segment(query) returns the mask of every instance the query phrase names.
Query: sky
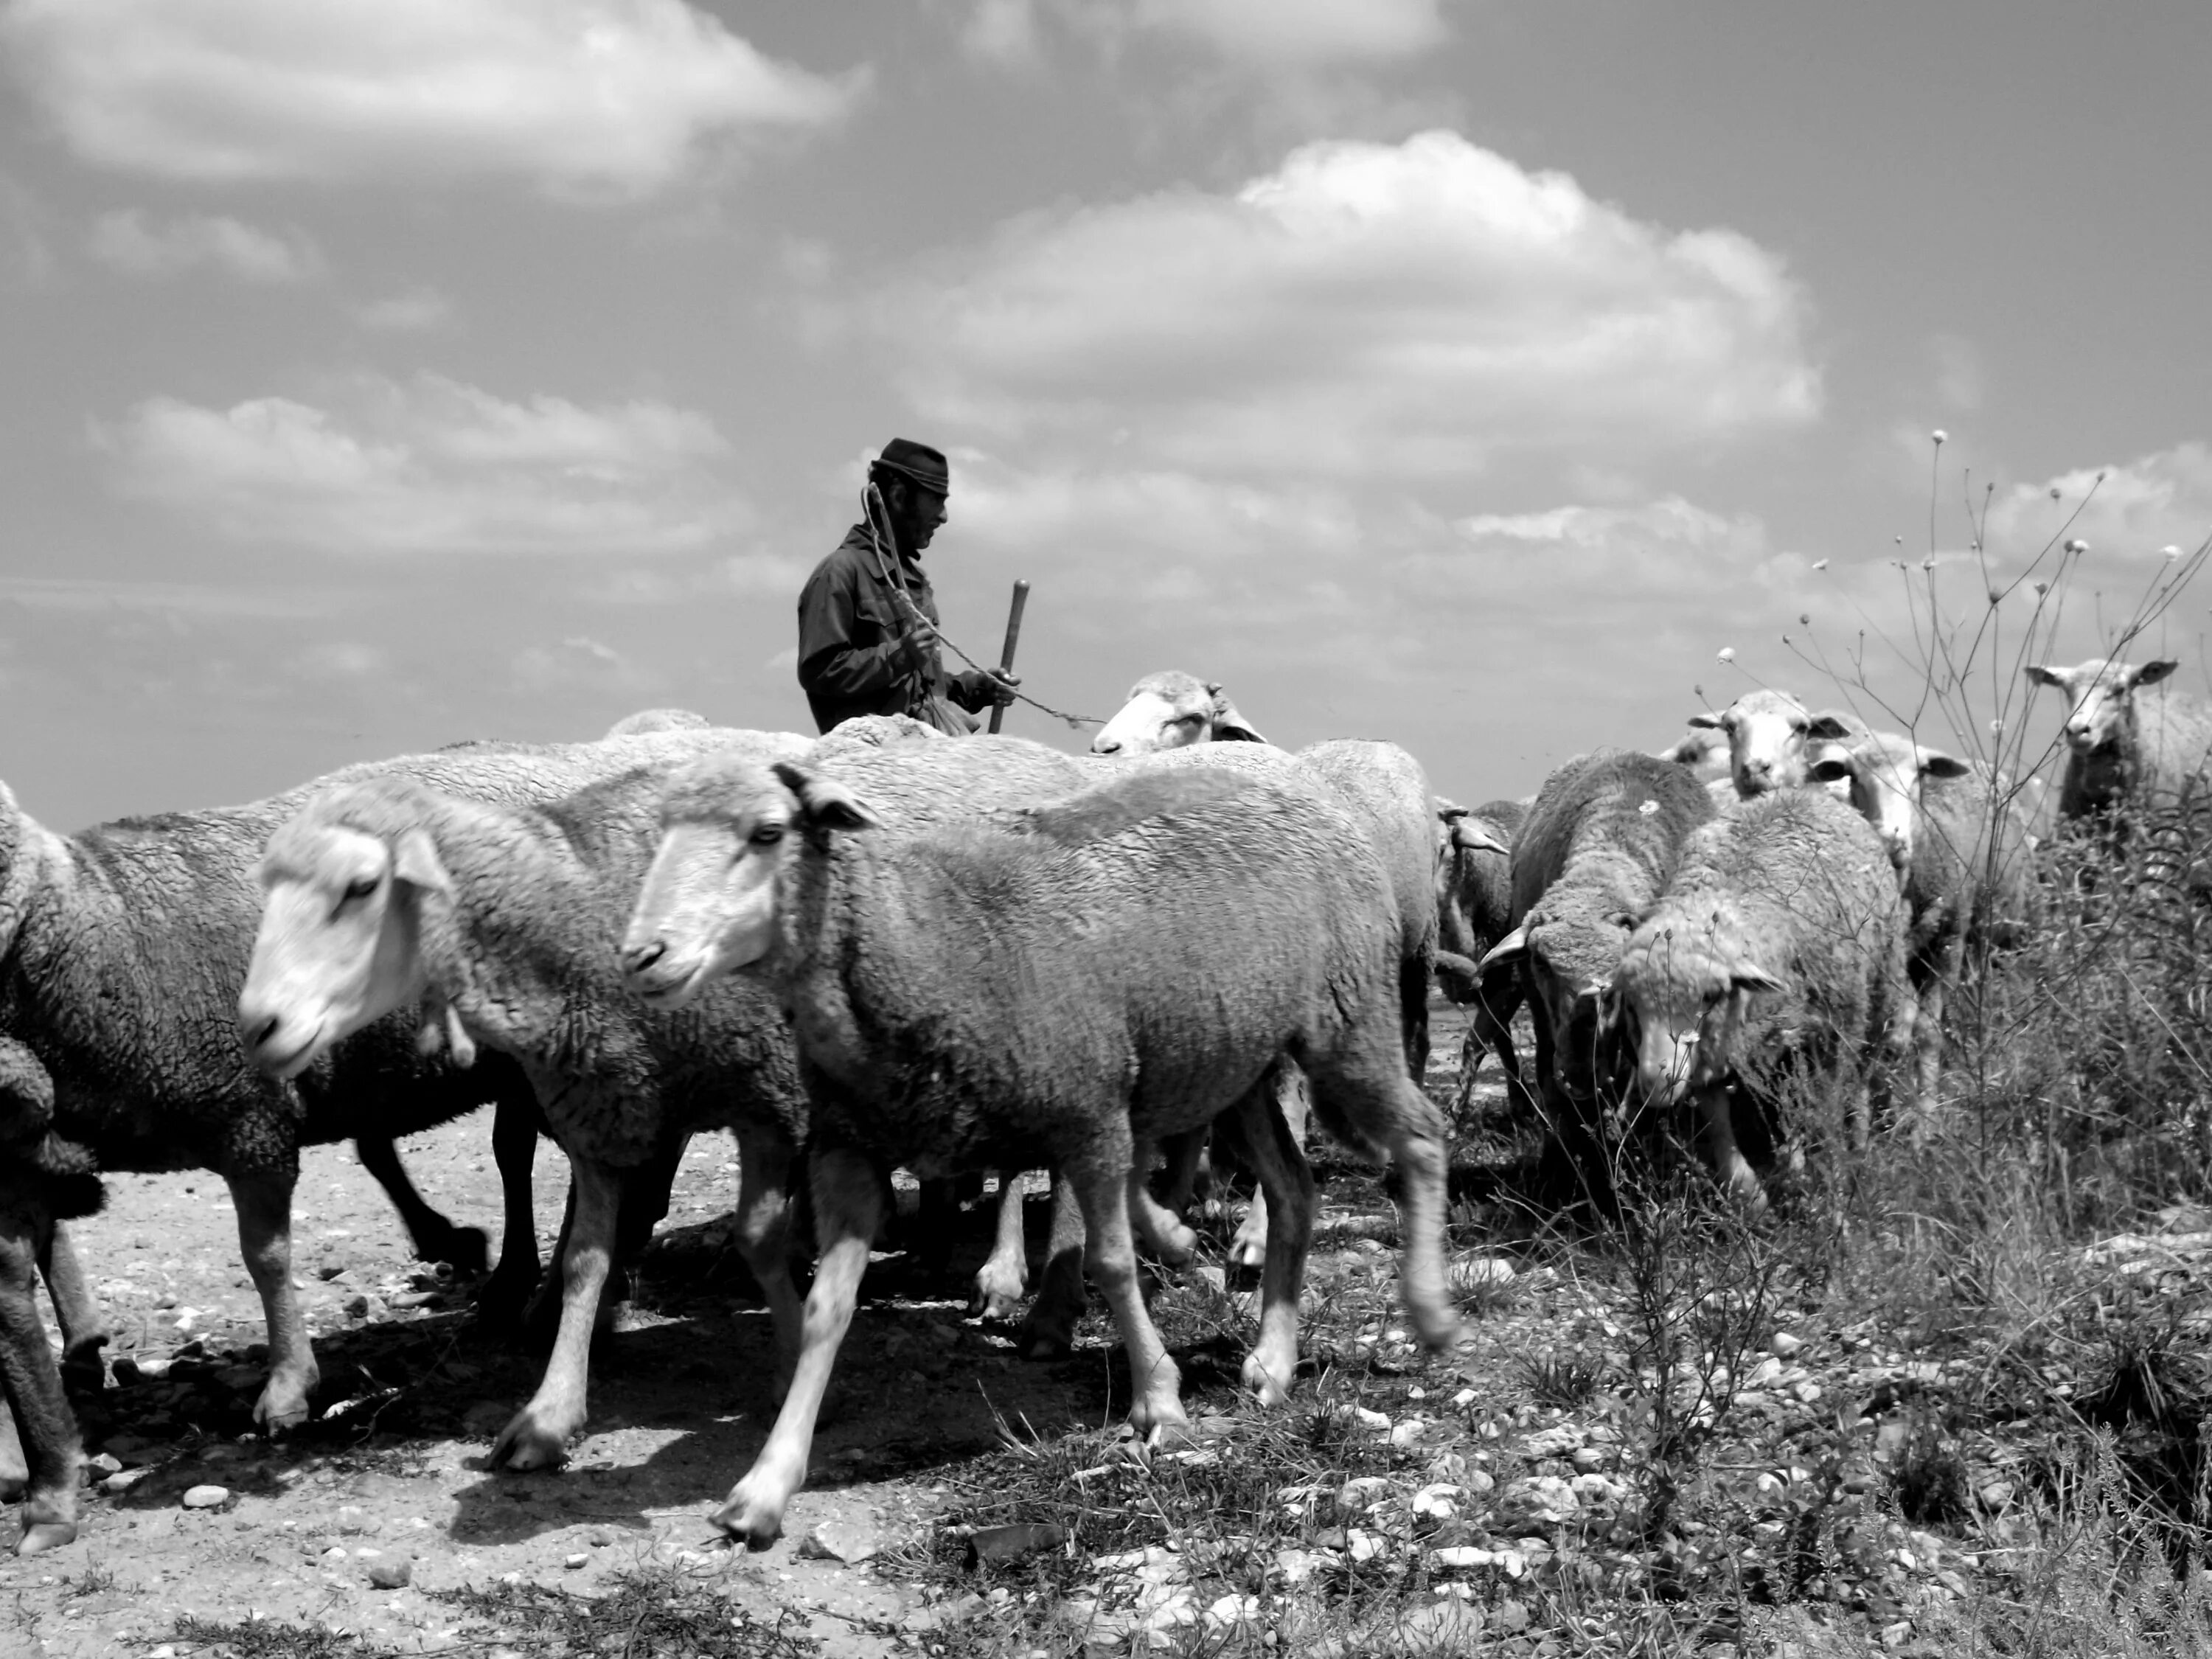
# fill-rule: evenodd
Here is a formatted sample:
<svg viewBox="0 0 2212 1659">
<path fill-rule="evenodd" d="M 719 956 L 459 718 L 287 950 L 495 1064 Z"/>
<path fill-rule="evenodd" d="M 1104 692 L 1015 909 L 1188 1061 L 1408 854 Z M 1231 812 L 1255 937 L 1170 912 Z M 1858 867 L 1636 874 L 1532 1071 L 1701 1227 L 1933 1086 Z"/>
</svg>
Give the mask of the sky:
<svg viewBox="0 0 2212 1659">
<path fill-rule="evenodd" d="M 902 434 L 951 455 L 951 520 L 927 554 L 949 635 L 979 661 L 995 659 L 1012 580 L 1033 584 L 1017 669 L 1053 708 L 1104 717 L 1142 673 L 1178 667 L 1218 681 L 1269 738 L 1392 738 L 1460 800 L 1527 793 L 1559 759 L 1603 743 L 1661 747 L 1697 712 L 1760 684 L 1881 717 L 1951 750 L 2046 740 L 2063 712 L 2020 679 L 2025 660 L 2171 654 L 2201 692 L 2209 584 L 2191 583 L 2212 524 L 2211 216 L 2203 211 L 2212 7 L 2156 0 L 2106 10 L 2026 0 L 1808 8 L 1590 0 L 0 0 L 0 781 L 51 826 L 252 799 L 345 763 L 471 738 L 586 738 L 634 708 L 680 705 L 732 726 L 808 730 L 793 664 L 798 588 L 853 521 L 866 457 Z M 1088 734 L 1023 706 L 1006 730 L 1070 748 Z"/>
</svg>

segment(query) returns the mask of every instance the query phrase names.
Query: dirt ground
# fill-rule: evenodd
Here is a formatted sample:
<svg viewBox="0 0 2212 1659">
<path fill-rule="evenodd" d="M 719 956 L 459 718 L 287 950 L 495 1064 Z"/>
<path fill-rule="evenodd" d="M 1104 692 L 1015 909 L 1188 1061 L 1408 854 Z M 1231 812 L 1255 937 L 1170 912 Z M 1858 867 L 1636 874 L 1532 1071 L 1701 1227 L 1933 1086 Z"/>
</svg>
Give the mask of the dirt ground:
<svg viewBox="0 0 2212 1659">
<path fill-rule="evenodd" d="M 388 1203 L 343 1146 L 311 1151 L 296 1194 L 295 1267 L 322 1370 L 319 1421 L 274 1444 L 251 1431 L 263 1356 L 260 1304 L 240 1263 L 234 1215 L 222 1183 L 204 1174 L 111 1176 L 106 1212 L 76 1227 L 78 1249 L 117 1334 L 109 1354 L 141 1375 L 81 1409 L 88 1451 L 100 1454 L 76 1543 L 26 1560 L 0 1554 L 0 1654 L 57 1659 L 192 1651 L 169 1637 L 183 1619 L 320 1625 L 398 1651 L 501 1650 L 428 1592 L 515 1579 L 587 1593 L 627 1571 L 668 1565 L 712 1582 L 735 1609 L 856 1658 L 905 1647 L 901 1621 L 927 1622 L 902 1591 L 863 1568 L 811 1553 L 806 1540 L 826 1522 L 840 1538 L 912 1539 L 941 1491 L 934 1474 L 996 1445 L 999 1416 L 1048 1434 L 1108 1419 L 1107 1348 L 1091 1345 L 1066 1364 L 1031 1365 L 945 1294 L 961 1278 L 921 1278 L 896 1255 L 880 1255 L 866 1287 L 806 1489 L 793 1502 L 783 1540 L 759 1555 L 731 1554 L 704 1517 L 754 1456 L 770 1422 L 769 1324 L 717 1224 L 735 1193 L 734 1151 L 720 1136 L 693 1143 L 637 1297 L 593 1351 L 590 1423 L 565 1472 L 515 1476 L 484 1468 L 490 1439 L 536 1384 L 537 1361 L 487 1341 L 474 1328 L 465 1291 L 414 1263 Z M 407 1142 L 404 1157 L 428 1199 L 454 1218 L 497 1231 L 488 1113 Z M 541 1248 L 549 1248 L 566 1187 L 566 1161 L 542 1142 L 536 1184 Z M 971 1273 L 985 1247 L 979 1224 L 955 1259 L 955 1274 Z M 226 1494 L 206 1509 L 184 1506 L 186 1492 L 211 1485 Z M 13 1514 L 0 1527 L 0 1549 L 13 1547 Z"/>
</svg>

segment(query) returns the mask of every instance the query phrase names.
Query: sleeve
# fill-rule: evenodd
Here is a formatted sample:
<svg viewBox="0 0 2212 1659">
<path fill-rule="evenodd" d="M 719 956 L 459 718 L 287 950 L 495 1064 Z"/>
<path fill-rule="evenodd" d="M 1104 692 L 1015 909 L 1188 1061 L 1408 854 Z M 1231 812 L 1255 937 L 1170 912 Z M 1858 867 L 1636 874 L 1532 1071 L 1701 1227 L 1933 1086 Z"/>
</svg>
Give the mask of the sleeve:
<svg viewBox="0 0 2212 1659">
<path fill-rule="evenodd" d="M 848 567 L 831 560 L 812 573 L 798 602 L 799 629 L 798 678 L 804 690 L 836 697 L 854 698 L 878 696 L 902 684 L 911 676 L 902 635 L 893 633 L 875 644 L 856 644 L 858 634 L 882 632 L 861 617 L 856 580 Z"/>
</svg>

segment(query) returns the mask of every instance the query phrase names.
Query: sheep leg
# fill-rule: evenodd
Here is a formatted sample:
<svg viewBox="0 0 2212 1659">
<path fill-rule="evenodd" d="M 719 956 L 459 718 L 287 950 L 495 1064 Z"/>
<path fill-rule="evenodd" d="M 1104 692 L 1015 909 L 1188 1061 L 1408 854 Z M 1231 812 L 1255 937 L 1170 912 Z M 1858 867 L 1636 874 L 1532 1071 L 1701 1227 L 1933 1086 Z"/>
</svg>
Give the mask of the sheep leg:
<svg viewBox="0 0 2212 1659">
<path fill-rule="evenodd" d="M 1198 1246 L 1195 1234 L 1177 1214 L 1152 1195 L 1146 1176 L 1152 1161 L 1153 1144 L 1148 1140 L 1136 1143 L 1136 1154 L 1133 1166 L 1137 1173 L 1128 1206 L 1129 1220 L 1136 1236 L 1157 1259 L 1173 1267 L 1184 1267 L 1194 1258 Z"/>
<path fill-rule="evenodd" d="M 1206 1172 L 1208 1133 L 1205 1129 L 1178 1133 L 1166 1137 L 1161 1144 L 1165 1161 L 1159 1201 L 1176 1217 L 1187 1217 L 1197 1198 L 1201 1175 Z"/>
<path fill-rule="evenodd" d="M 9 1204 L 0 1216 L 0 1402 L 12 1417 L 25 1467 L 19 1554 L 30 1555 L 73 1541 L 77 1534 L 78 1496 L 82 1456 L 79 1437 L 35 1304 L 33 1267 L 44 1247 L 49 1224 Z"/>
<path fill-rule="evenodd" d="M 1132 1426 L 1151 1443 L 1158 1443 L 1190 1428 L 1180 1400 L 1180 1376 L 1145 1308 L 1140 1291 L 1130 1218 L 1130 1200 L 1145 1182 L 1141 1169 L 1131 1164 L 1114 1170 L 1110 1145 L 1106 1154 L 1063 1169 L 1066 1183 L 1073 1189 L 1085 1226 L 1087 1267 L 1114 1314 L 1131 1366 L 1133 1398 L 1129 1418 Z"/>
<path fill-rule="evenodd" d="M 520 1470 L 555 1467 L 565 1460 L 567 1442 L 582 1428 L 586 1415 L 589 1352 L 593 1330 L 614 1249 L 622 1192 L 621 1174 L 610 1165 L 571 1153 L 573 1220 L 562 1258 L 562 1294 L 558 1330 L 544 1377 L 535 1395 L 504 1428 L 489 1453 L 489 1464 Z"/>
<path fill-rule="evenodd" d="M 62 1333 L 63 1346 L 60 1370 L 65 1387 L 73 1391 L 97 1393 L 104 1384 L 104 1362 L 101 1351 L 111 1337 L 99 1304 L 92 1295 L 64 1223 L 55 1222 L 45 1240 L 38 1262 Z"/>
<path fill-rule="evenodd" d="M 780 1399 L 787 1390 L 802 1340 L 804 1310 L 790 1273 L 787 1250 L 790 1214 L 787 1189 L 794 1149 L 781 1133 L 763 1127 L 744 1126 L 733 1128 L 739 1157 L 740 1184 L 737 1206 L 738 1248 L 768 1303 L 777 1345 L 776 1390 Z"/>
<path fill-rule="evenodd" d="M 271 1437 L 301 1425 L 310 1415 L 310 1399 L 320 1378 L 292 1282 L 291 1206 L 294 1178 L 226 1176 L 235 1209 L 242 1255 L 264 1307 L 270 1372 L 253 1412 L 255 1419 Z"/>
<path fill-rule="evenodd" d="M 1270 1090 L 1276 1108 L 1303 1160 L 1309 1125 L 1310 1101 L 1304 1073 L 1293 1066 L 1280 1062 L 1262 1085 Z M 1269 1234 L 1269 1202 L 1265 1182 L 1257 1185 L 1249 1209 L 1231 1243 L 1230 1264 L 1232 1271 L 1265 1270 Z"/>
<path fill-rule="evenodd" d="M 789 1498 L 804 1483 L 816 1423 L 840 1346 L 848 1329 L 882 1209 L 876 1174 L 864 1158 L 848 1150 L 817 1148 L 812 1156 L 812 1183 L 818 1251 L 814 1279 L 806 1300 L 799 1357 L 793 1381 L 771 1431 L 754 1464 L 710 1517 L 716 1526 L 754 1548 L 764 1547 L 779 1534 Z"/>
<path fill-rule="evenodd" d="M 357 1136 L 354 1148 L 362 1167 L 377 1182 L 398 1212 L 417 1260 L 447 1262 L 459 1271 L 474 1275 L 485 1270 L 489 1258 L 488 1238 L 479 1228 L 459 1226 L 428 1203 L 413 1184 L 389 1136 Z"/>
<path fill-rule="evenodd" d="M 0 1407 L 0 1503 L 15 1503 L 22 1498 L 29 1483 L 29 1471 L 12 1410 Z M 0 1401 L 4 1401 L 4 1390 L 0 1390 Z"/>
<path fill-rule="evenodd" d="M 1708 1086 L 1697 1091 L 1697 1100 L 1705 1133 L 1707 1152 L 1719 1182 L 1730 1195 L 1746 1205 L 1753 1214 L 1763 1213 L 1767 1206 L 1764 1188 L 1739 1147 L 1735 1133 L 1728 1091 L 1724 1086 Z"/>
<path fill-rule="evenodd" d="M 1477 990 L 1463 1049 L 1458 1109 L 1463 1112 L 1471 1102 L 1481 1054 L 1486 1049 L 1499 1057 L 1510 1110 L 1521 1116 L 1535 1116 L 1535 1104 L 1522 1079 L 1516 1050 L 1511 1034 L 1511 1022 L 1524 997 L 1518 969 L 1509 968 L 1494 970 L 1484 976 Z"/>
<path fill-rule="evenodd" d="M 996 1230 L 992 1252 L 977 1272 L 971 1307 L 985 1318 L 1004 1320 L 1013 1316 L 1028 1290 L 1024 1211 L 1025 1171 L 1003 1170 L 997 1212 Z"/>
<path fill-rule="evenodd" d="M 504 1217 L 501 1252 L 495 1267 L 477 1292 L 477 1302 L 481 1318 L 496 1328 L 517 1326 L 539 1281 L 540 1267 L 535 1230 L 532 1178 L 538 1143 L 544 1124 L 535 1094 L 522 1085 L 502 1091 L 495 1102 L 491 1144 L 502 1190 Z"/>
<path fill-rule="evenodd" d="M 1037 1296 L 1017 1336 L 1018 1350 L 1024 1358 L 1037 1361 L 1065 1359 L 1072 1354 L 1074 1328 L 1086 1305 L 1082 1260 L 1087 1233 L 1080 1205 L 1063 1172 L 1054 1172 L 1047 1263 Z"/>
<path fill-rule="evenodd" d="M 1266 1407 L 1281 1405 L 1287 1398 L 1297 1360 L 1299 1308 L 1315 1201 L 1315 1183 L 1301 1144 L 1303 1123 L 1295 1131 L 1278 1106 L 1284 1092 L 1270 1078 L 1249 1092 L 1239 1106 L 1247 1155 L 1259 1180 L 1261 1194 L 1273 1192 L 1273 1224 L 1265 1232 L 1259 1339 L 1242 1367 L 1242 1381 Z M 1254 1208 L 1259 1211 L 1262 1199 L 1255 1195 Z"/>
<path fill-rule="evenodd" d="M 1944 1044 L 1943 1024 L 1948 996 L 1948 974 L 1940 971 L 1933 974 L 1920 992 L 1912 1016 L 1911 1036 L 1916 1062 L 1915 1119 L 1911 1133 L 1917 1146 L 1933 1130 L 1937 1117 Z"/>
</svg>

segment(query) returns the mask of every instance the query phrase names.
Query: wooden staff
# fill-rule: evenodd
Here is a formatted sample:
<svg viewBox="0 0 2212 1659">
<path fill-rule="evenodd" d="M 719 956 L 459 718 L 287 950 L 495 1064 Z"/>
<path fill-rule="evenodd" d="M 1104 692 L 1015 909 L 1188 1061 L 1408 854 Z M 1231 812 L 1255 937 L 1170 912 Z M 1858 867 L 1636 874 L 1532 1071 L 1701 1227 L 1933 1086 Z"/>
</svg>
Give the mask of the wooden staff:
<svg viewBox="0 0 2212 1659">
<path fill-rule="evenodd" d="M 1030 583 L 1024 580 L 1018 580 L 1013 583 L 1009 617 L 1003 646 L 1000 672 L 1004 675 L 1012 672 Z M 988 730 L 990 734 L 1000 733 L 1006 706 L 1004 702 L 994 702 L 989 714 Z"/>
</svg>

